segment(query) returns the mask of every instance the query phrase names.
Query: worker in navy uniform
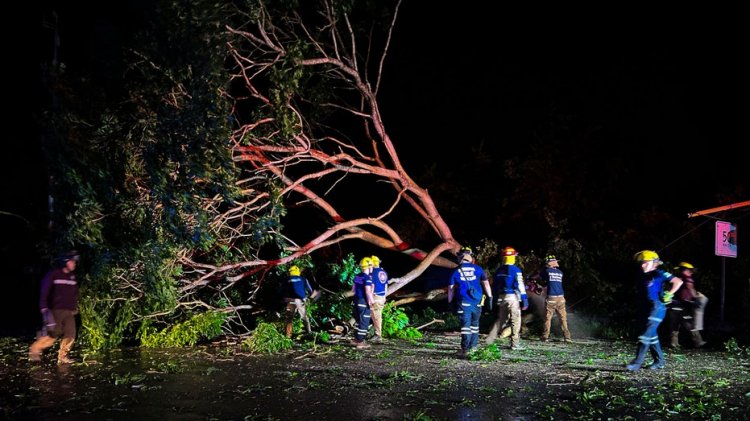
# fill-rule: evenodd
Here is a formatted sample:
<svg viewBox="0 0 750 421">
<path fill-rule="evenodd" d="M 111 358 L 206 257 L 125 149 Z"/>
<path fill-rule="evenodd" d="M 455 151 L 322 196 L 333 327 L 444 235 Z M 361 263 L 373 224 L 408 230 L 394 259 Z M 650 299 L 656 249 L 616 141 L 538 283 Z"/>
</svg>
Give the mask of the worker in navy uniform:
<svg viewBox="0 0 750 421">
<path fill-rule="evenodd" d="M 372 255 L 371 259 L 373 263 L 373 267 L 372 278 L 374 286 L 374 300 L 372 308 L 372 318 L 371 318 L 374 329 L 374 335 L 371 341 L 374 342 L 382 342 L 382 312 L 386 302 L 387 290 L 388 282 L 389 278 L 387 273 L 381 266 L 381 261 L 379 257 Z"/>
<path fill-rule="evenodd" d="M 374 286 L 371 274 L 373 270 L 373 263 L 371 257 L 366 257 L 360 260 L 360 267 L 361 271 L 355 276 L 352 287 L 353 297 L 353 311 L 356 324 L 355 337 L 352 343 L 359 349 L 371 347 L 365 341 L 366 336 L 371 322 L 371 310 L 374 300 L 373 294 Z"/>
<path fill-rule="evenodd" d="M 298 266 L 294 265 L 289 268 L 289 277 L 284 298 L 286 305 L 286 337 L 291 338 L 293 331 L 294 316 L 299 314 L 305 325 L 307 333 L 311 333 L 311 329 L 309 317 L 307 310 L 307 302 L 308 296 L 314 292 L 309 282 L 306 278 L 301 276 L 301 271 Z"/>
<path fill-rule="evenodd" d="M 666 306 L 671 302 L 675 292 L 679 289 L 683 282 L 679 277 L 657 268 L 662 262 L 657 253 L 650 250 L 644 250 L 637 253 L 634 258 L 641 266 L 642 273 L 637 282 L 638 296 L 645 302 L 640 322 L 643 333 L 638 338 L 636 357 L 625 367 L 630 371 L 635 371 L 640 369 L 649 350 L 654 360 L 652 364 L 645 367 L 649 369 L 661 369 L 665 367 L 665 360 L 659 340 L 658 329 L 666 314 Z M 670 289 L 666 290 L 666 285 L 670 285 Z"/>
<path fill-rule="evenodd" d="M 491 307 L 492 293 L 487 275 L 481 267 L 473 263 L 474 259 L 472 249 L 464 246 L 460 251 L 458 257 L 459 265 L 452 274 L 448 290 L 448 302 L 457 301 L 458 314 L 461 320 L 461 349 L 458 356 L 465 357 L 478 346 L 479 326 L 481 311 L 481 303 L 485 294 L 489 297 L 486 301 Z"/>
<path fill-rule="evenodd" d="M 529 305 L 522 270 L 515 264 L 518 253 L 513 247 L 505 247 L 502 252 L 503 263 L 493 277 L 492 287 L 494 296 L 496 297 L 497 317 L 490 330 L 486 339 L 487 344 L 492 344 L 496 339 L 501 328 L 509 318 L 511 327 L 511 349 L 520 349 L 521 311 L 527 310 Z M 522 308 L 519 301 L 523 303 Z"/>
<path fill-rule="evenodd" d="M 566 305 L 563 288 L 563 272 L 560 270 L 557 258 L 553 255 L 548 255 L 545 259 L 547 266 L 541 273 L 541 279 L 547 286 L 547 297 L 545 301 L 545 307 L 546 311 L 544 329 L 541 339 L 544 343 L 549 339 L 552 319 L 556 312 L 560 320 L 562 332 L 566 343 L 572 342 L 571 334 L 568 327 Z"/>
</svg>

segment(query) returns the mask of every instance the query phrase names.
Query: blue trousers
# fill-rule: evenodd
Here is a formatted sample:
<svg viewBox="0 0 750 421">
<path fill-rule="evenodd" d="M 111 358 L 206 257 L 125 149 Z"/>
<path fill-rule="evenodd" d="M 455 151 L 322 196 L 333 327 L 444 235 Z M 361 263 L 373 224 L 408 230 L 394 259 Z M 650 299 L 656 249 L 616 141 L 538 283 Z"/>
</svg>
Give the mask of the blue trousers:
<svg viewBox="0 0 750 421">
<path fill-rule="evenodd" d="M 636 369 L 641 366 L 649 350 L 654 360 L 654 364 L 658 366 L 663 366 L 665 361 L 661 348 L 657 331 L 660 324 L 665 317 L 667 309 L 665 304 L 660 302 L 652 302 L 652 306 L 646 324 L 644 332 L 639 336 L 637 349 L 635 358 L 630 364 L 631 367 Z"/>
<path fill-rule="evenodd" d="M 461 320 L 461 347 L 463 351 L 468 351 L 478 346 L 479 330 L 479 322 L 481 313 L 481 309 L 477 304 L 465 303 L 460 303 L 459 305 L 458 314 Z"/>
<path fill-rule="evenodd" d="M 355 299 L 353 311 L 356 323 L 355 340 L 359 342 L 363 341 L 367 334 L 370 325 L 371 317 L 371 311 L 365 299 Z"/>
</svg>

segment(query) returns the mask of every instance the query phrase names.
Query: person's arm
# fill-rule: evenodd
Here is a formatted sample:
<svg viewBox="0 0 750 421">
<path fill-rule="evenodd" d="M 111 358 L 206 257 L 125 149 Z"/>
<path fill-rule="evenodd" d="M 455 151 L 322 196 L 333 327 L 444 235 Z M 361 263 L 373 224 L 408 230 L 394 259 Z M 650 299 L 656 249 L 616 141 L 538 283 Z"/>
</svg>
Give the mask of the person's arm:
<svg viewBox="0 0 750 421">
<path fill-rule="evenodd" d="M 673 276 L 670 281 L 671 285 L 669 292 L 672 296 L 683 284 L 684 283 L 682 279 L 676 276 Z"/>
<path fill-rule="evenodd" d="M 519 271 L 517 275 L 517 290 L 519 291 L 522 302 L 522 310 L 527 310 L 529 305 L 525 287 L 525 282 L 524 282 L 522 273 Z"/>
<path fill-rule="evenodd" d="M 490 300 L 491 298 L 492 300 L 493 296 L 490 284 L 488 280 L 483 280 L 482 282 L 483 288 L 484 286 L 485 293 Z"/>
<path fill-rule="evenodd" d="M 683 280 L 677 276 L 673 276 L 669 281 L 671 286 L 670 290 L 664 292 L 662 299 L 663 302 L 667 304 L 671 303 L 673 297 L 675 293 L 683 284 Z"/>
<path fill-rule="evenodd" d="M 374 290 L 374 286 L 373 284 L 369 284 L 365 286 L 365 290 L 367 302 L 368 307 L 372 308 L 372 306 L 374 303 L 374 293 L 373 295 Z"/>
</svg>

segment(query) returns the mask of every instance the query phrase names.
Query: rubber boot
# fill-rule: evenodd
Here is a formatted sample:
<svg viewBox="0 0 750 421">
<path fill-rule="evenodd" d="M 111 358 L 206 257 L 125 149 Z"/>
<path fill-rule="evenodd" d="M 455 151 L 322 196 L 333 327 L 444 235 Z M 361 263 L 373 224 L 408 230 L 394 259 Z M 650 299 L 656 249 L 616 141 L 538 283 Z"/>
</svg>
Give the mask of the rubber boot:
<svg viewBox="0 0 750 421">
<path fill-rule="evenodd" d="M 645 368 L 653 370 L 659 369 L 663 369 L 665 366 L 665 358 L 663 353 L 659 342 L 655 342 L 657 343 L 651 345 L 649 349 L 652 356 L 654 360 L 654 362 Z"/>
<path fill-rule="evenodd" d="M 703 339 L 700 333 L 700 331 L 696 330 L 695 330 L 691 332 L 694 347 L 699 348 L 705 345 L 707 343 Z"/>
<path fill-rule="evenodd" d="M 670 341 L 670 347 L 673 348 L 678 348 L 680 347 L 679 342 L 679 331 L 673 331 L 675 332 L 671 332 Z"/>
<path fill-rule="evenodd" d="M 29 353 L 29 360 L 32 362 L 40 362 L 43 350 L 53 345 L 56 339 L 48 336 L 41 336 L 30 346 Z"/>
<path fill-rule="evenodd" d="M 74 338 L 63 338 L 58 352 L 58 356 L 57 363 L 60 364 L 70 364 L 75 362 L 69 358 L 68 354 L 74 342 Z"/>
<path fill-rule="evenodd" d="M 627 371 L 636 371 L 641 368 L 641 366 L 649 348 L 649 346 L 643 343 L 639 342 L 637 348 L 636 357 L 630 363 L 626 365 Z"/>
</svg>

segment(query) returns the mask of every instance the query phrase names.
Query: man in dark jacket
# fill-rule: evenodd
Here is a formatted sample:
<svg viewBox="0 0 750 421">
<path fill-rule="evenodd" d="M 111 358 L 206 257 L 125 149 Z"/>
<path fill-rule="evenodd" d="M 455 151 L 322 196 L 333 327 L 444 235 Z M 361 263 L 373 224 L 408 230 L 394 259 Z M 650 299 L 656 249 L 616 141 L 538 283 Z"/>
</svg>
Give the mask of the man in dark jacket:
<svg viewBox="0 0 750 421">
<path fill-rule="evenodd" d="M 42 352 L 53 345 L 58 337 L 62 336 L 57 360 L 58 364 L 69 364 L 73 362 L 68 356 L 76 337 L 76 323 L 75 316 L 78 312 L 78 285 L 74 273 L 80 256 L 73 250 L 62 255 L 58 261 L 61 267 L 57 267 L 49 271 L 42 280 L 39 305 L 45 325 L 41 336 L 30 346 L 29 355 L 30 361 L 35 362 L 41 361 Z"/>
</svg>

